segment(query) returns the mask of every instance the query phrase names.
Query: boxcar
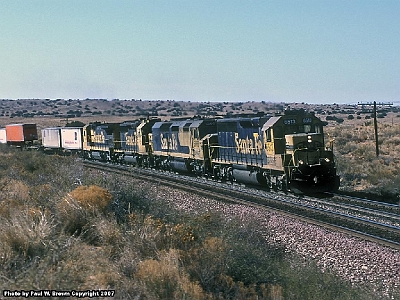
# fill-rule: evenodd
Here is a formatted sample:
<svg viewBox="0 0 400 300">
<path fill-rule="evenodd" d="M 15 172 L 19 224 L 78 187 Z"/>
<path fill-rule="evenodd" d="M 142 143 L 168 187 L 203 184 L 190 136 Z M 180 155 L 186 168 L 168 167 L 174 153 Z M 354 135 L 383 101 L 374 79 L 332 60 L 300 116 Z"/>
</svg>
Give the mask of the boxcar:
<svg viewBox="0 0 400 300">
<path fill-rule="evenodd" d="M 42 136 L 42 146 L 44 150 L 44 151 L 48 152 L 49 151 L 58 151 L 61 147 L 61 140 L 60 129 L 59 127 L 56 127 L 52 128 L 46 128 L 41 130 Z"/>
<path fill-rule="evenodd" d="M 73 152 L 82 150 L 82 128 L 78 127 L 64 127 L 62 128 L 61 129 L 61 146 L 63 150 L 71 151 Z"/>
<path fill-rule="evenodd" d="M 11 125 L 6 125 L 6 129 L 7 143 L 11 145 L 19 145 L 19 146 L 28 144 L 32 144 L 33 142 L 34 141 L 38 139 L 37 129 L 36 124 L 9 124 Z"/>
</svg>

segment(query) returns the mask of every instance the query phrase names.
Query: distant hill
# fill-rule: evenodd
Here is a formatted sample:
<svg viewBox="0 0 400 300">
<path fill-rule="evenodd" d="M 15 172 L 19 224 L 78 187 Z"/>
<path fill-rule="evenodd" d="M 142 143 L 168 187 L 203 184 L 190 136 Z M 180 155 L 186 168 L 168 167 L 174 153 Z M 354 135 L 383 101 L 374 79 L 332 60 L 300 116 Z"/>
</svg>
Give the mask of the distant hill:
<svg viewBox="0 0 400 300">
<path fill-rule="evenodd" d="M 288 107 L 293 108 L 304 108 L 315 112 L 319 115 L 350 114 L 354 114 L 362 112 L 368 113 L 368 108 L 362 107 L 355 105 L 347 105 L 331 104 L 320 105 L 300 103 L 279 103 L 247 101 L 248 102 L 190 102 L 167 100 L 123 100 L 115 99 L 110 101 L 103 99 L 87 99 L 83 100 L 75 99 L 58 99 L 54 100 L 48 99 L 26 99 L 12 100 L 4 99 L 0 101 L 0 117 L 5 118 L 17 118 L 54 117 L 66 118 L 104 116 L 114 116 L 132 118 L 141 118 L 151 116 L 157 116 L 165 119 L 177 117 L 191 117 L 196 115 L 205 117 L 222 116 L 231 116 L 249 114 L 257 114 L 281 112 Z M 391 107 L 386 109 L 397 111 L 398 107 Z"/>
</svg>

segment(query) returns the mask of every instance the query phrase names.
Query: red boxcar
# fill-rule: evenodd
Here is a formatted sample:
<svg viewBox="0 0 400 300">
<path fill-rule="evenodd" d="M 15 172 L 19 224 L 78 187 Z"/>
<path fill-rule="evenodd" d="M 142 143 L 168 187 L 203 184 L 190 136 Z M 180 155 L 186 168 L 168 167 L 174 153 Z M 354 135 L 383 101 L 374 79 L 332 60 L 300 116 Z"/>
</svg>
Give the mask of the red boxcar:
<svg viewBox="0 0 400 300">
<path fill-rule="evenodd" d="M 6 133 L 7 143 L 10 144 L 19 144 L 32 143 L 33 141 L 38 139 L 37 129 L 36 124 L 9 124 L 11 125 L 6 125 Z"/>
</svg>

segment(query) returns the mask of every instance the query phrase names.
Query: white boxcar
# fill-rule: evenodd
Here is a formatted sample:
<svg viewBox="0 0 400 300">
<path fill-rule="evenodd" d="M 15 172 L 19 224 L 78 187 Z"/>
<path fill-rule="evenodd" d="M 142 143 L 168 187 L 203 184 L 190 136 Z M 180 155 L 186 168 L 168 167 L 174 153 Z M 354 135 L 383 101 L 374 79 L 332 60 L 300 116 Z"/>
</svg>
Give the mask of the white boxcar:
<svg viewBox="0 0 400 300">
<path fill-rule="evenodd" d="M 0 128 L 0 143 L 5 144 L 7 143 L 6 134 L 6 128 Z"/>
<path fill-rule="evenodd" d="M 42 134 L 42 144 L 44 148 L 50 148 L 54 149 L 55 148 L 59 149 L 61 146 L 61 142 L 60 129 L 62 128 L 46 128 L 41 130 Z"/>
<path fill-rule="evenodd" d="M 61 135 L 62 147 L 63 149 L 74 150 L 82 150 L 82 128 L 74 127 L 64 127 L 62 128 L 61 129 Z"/>
</svg>

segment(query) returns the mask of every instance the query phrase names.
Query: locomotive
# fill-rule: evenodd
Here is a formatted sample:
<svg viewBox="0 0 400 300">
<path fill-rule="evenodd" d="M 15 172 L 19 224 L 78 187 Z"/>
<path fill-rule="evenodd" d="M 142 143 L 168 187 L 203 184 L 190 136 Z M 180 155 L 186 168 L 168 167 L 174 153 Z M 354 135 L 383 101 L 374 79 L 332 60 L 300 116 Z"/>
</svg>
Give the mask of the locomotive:
<svg viewBox="0 0 400 300">
<path fill-rule="evenodd" d="M 118 123 L 102 123 L 96 122 L 88 124 L 82 128 L 60 127 L 42 129 L 42 148 L 56 152 L 77 152 L 87 159 L 120 163 L 193 174 L 218 180 L 257 185 L 276 190 L 308 193 L 312 192 L 335 191 L 339 186 L 339 177 L 336 173 L 336 169 L 332 143 L 325 145 L 323 129 L 324 123 L 312 113 L 301 110 L 287 110 L 281 115 L 263 115 L 226 118 L 196 118 L 181 120 L 162 121 L 156 118 Z"/>
</svg>

